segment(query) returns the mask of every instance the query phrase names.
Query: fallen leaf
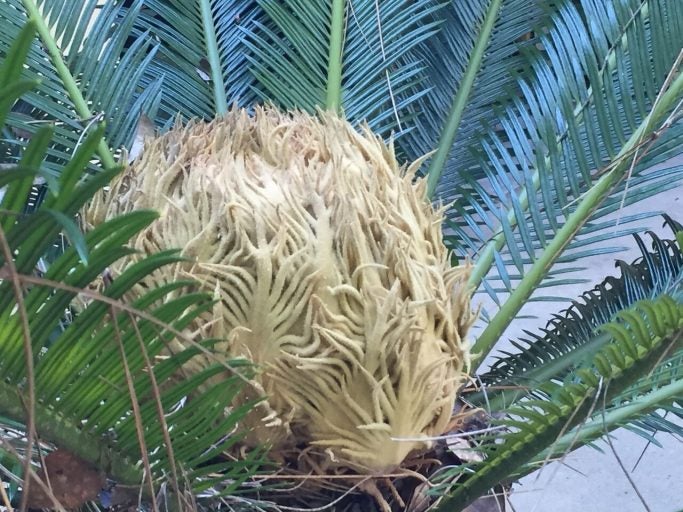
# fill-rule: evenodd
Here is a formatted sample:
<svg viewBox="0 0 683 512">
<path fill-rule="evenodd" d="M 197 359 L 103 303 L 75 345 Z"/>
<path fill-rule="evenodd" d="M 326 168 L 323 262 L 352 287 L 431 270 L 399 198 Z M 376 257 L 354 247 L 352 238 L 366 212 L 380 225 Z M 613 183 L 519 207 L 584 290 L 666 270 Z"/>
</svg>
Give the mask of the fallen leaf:
<svg viewBox="0 0 683 512">
<path fill-rule="evenodd" d="M 45 467 L 38 472 L 38 477 L 48 486 L 46 472 L 52 491 L 53 496 L 65 509 L 75 509 L 90 501 L 95 500 L 105 483 L 105 477 L 88 463 L 79 457 L 66 450 L 59 449 L 52 452 L 45 457 Z M 40 484 L 34 479 L 31 483 L 29 490 L 28 507 L 33 508 L 54 508 L 54 502 Z"/>
<path fill-rule="evenodd" d="M 208 60 L 204 58 L 202 58 L 199 65 L 196 69 L 197 73 L 203 81 L 207 82 L 211 81 L 211 75 L 210 77 L 211 68 L 210 64 Z"/>
</svg>

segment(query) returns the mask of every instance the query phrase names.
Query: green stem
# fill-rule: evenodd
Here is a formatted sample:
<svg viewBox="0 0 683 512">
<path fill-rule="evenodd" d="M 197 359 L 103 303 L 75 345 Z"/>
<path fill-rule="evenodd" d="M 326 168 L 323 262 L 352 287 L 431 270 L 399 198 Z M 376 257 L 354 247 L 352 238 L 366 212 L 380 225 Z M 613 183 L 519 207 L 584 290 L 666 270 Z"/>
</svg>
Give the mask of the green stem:
<svg viewBox="0 0 683 512">
<path fill-rule="evenodd" d="M 451 109 L 440 137 L 439 143 L 435 153 L 431 160 L 428 172 L 427 185 L 427 197 L 432 200 L 442 174 L 461 122 L 478 73 L 480 69 L 499 11 L 502 5 L 502 0 L 491 0 L 483 24 L 473 50 L 466 70 L 460 82 L 459 87 L 455 95 Z"/>
<path fill-rule="evenodd" d="M 128 461 L 108 448 L 107 441 L 100 436 L 93 436 L 80 429 L 72 422 L 56 413 L 38 402 L 35 408 L 35 421 L 36 429 L 41 440 L 53 443 L 61 449 L 65 449 L 91 464 L 95 467 L 104 471 L 112 478 L 122 483 L 130 485 L 139 485 L 141 478 L 141 470 L 135 467 L 135 464 Z M 17 392 L 16 388 L 0 381 L 0 414 L 20 423 L 26 423 L 25 398 Z"/>
<path fill-rule="evenodd" d="M 521 309 L 552 266 L 572 239 L 625 174 L 630 166 L 630 159 L 628 158 L 655 126 L 680 99 L 683 92 L 683 72 L 675 79 L 668 90 L 662 94 L 650 113 L 643 121 L 623 147 L 615 159 L 615 166 L 611 171 L 600 178 L 583 197 L 574 211 L 568 215 L 564 224 L 540 255 L 478 338 L 473 348 L 474 355 L 472 364 L 474 368 L 486 356 Z"/>
<path fill-rule="evenodd" d="M 526 302 L 548 271 L 556 259 L 621 177 L 621 173 L 616 170 L 602 177 L 589 191 L 544 250 L 478 338 L 473 348 L 474 356 L 473 367 L 477 365 L 480 360 L 485 357 Z"/>
<path fill-rule="evenodd" d="M 225 84 L 223 76 L 214 22 L 212 13 L 210 0 L 200 0 L 200 6 L 208 60 L 210 67 L 210 72 L 212 80 L 216 114 L 222 115 L 228 112 L 228 104 Z"/>
<path fill-rule="evenodd" d="M 75 80 L 63 59 L 62 54 L 43 17 L 36 4 L 33 0 L 22 0 L 30 19 L 35 23 L 37 31 L 46 50 L 60 78 L 69 97 L 73 103 L 76 112 L 81 119 L 86 120 L 92 118 L 93 114 L 89 109 L 85 100 Z M 97 149 L 103 165 L 107 169 L 115 167 L 116 163 L 113 155 L 106 142 L 103 138 L 100 142 Z"/>
<path fill-rule="evenodd" d="M 341 110 L 342 84 L 342 63 L 344 24 L 345 0 L 333 0 L 332 5 L 331 19 L 330 42 L 328 58 L 326 104 L 327 110 L 332 111 L 339 114 Z"/>
</svg>

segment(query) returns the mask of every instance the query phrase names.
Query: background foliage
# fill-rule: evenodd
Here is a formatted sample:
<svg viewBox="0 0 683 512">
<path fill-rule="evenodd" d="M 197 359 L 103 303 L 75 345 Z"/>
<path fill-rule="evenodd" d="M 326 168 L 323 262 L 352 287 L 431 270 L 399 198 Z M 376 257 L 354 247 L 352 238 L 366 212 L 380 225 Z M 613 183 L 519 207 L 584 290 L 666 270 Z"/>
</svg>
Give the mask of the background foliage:
<svg viewBox="0 0 683 512">
<path fill-rule="evenodd" d="M 616 240 L 637 230 L 631 224 L 652 215 L 646 211 L 615 217 L 613 212 L 676 186 L 683 169 L 666 163 L 683 148 L 683 125 L 680 120 L 683 97 L 683 3 L 677 0 L 463 0 L 455 2 L 387 0 L 282 1 L 226 0 L 135 0 L 129 1 L 7 0 L 0 2 L 0 56 L 11 63 L 10 46 L 30 18 L 40 37 L 26 47 L 26 64 L 21 78 L 35 82 L 8 114 L 1 143 L 3 162 L 38 168 L 48 185 L 33 187 L 24 179 L 4 203 L 16 212 L 30 191 L 32 206 L 78 162 L 92 171 L 112 168 L 122 149 L 135 153 L 145 129 L 166 130 L 175 120 L 220 115 L 234 104 L 248 108 L 265 100 L 287 108 L 338 110 L 355 123 L 365 122 L 388 139 L 392 135 L 403 159 L 410 160 L 434 151 L 424 166 L 432 199 L 447 204 L 445 239 L 456 260 L 473 260 L 472 288 L 490 300 L 474 347 L 481 362 L 529 300 L 567 300 L 557 296 L 557 286 L 581 282 L 586 258 L 620 250 Z M 625 424 L 649 439 L 656 430 L 682 433 L 680 425 L 663 418 L 662 409 L 681 417 L 681 330 L 680 225 L 671 220 L 672 240 L 651 237 L 652 251 L 637 237 L 643 258 L 631 265 L 619 264 L 623 274 L 593 289 L 539 333 L 519 341 L 519 354 L 504 356 L 490 369 L 478 369 L 487 392 L 464 397 L 497 417 L 504 411 L 506 432 L 495 445 L 480 439 L 488 458 L 477 467 L 462 466 L 439 474 L 440 493 L 450 496 L 442 507 L 461 507 L 502 480 L 524 473 L 563 451 L 591 441 L 608 430 Z M 72 210 L 59 206 L 52 218 L 51 237 L 61 229 L 68 235 Z M 84 412 L 75 400 L 58 404 L 75 418 Z M 187 460 L 196 460 L 202 446 L 187 444 Z M 22 360 L 16 351 L 11 374 L 20 375 Z M 522 387 L 522 391 L 499 392 L 499 385 Z M 21 267 L 29 275 L 40 257 Z M 35 248 L 35 256 L 49 250 L 48 243 Z M 17 228 L 9 219 L 2 229 Z M 98 156 L 82 153 L 85 146 Z"/>
</svg>

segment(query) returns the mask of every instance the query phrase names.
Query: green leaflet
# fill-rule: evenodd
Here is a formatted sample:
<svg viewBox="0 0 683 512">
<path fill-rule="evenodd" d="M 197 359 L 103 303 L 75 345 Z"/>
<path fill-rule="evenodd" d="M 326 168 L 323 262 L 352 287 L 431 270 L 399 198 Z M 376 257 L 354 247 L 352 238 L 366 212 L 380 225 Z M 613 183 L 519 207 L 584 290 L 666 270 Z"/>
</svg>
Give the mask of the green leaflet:
<svg viewBox="0 0 683 512">
<path fill-rule="evenodd" d="M 563 382 L 547 381 L 536 386 L 546 397 L 522 401 L 506 411 L 514 419 L 502 422 L 513 431 L 501 435 L 498 442 L 484 444 L 483 449 L 487 458 L 480 465 L 469 465 L 453 470 L 459 474 L 466 471 L 469 476 L 448 489 L 447 495 L 440 503 L 438 510 L 459 510 L 505 478 L 519 476 L 526 464 L 547 449 L 556 454 L 555 444 L 564 433 L 579 425 L 640 379 L 659 364 L 663 356 L 676 355 L 683 347 L 683 306 L 665 294 L 656 299 L 641 301 L 618 314 L 616 319 L 601 328 L 611 337 L 611 343 L 607 345 Z M 678 377 L 672 380 L 672 385 L 661 394 L 643 395 L 639 399 L 646 406 L 641 410 L 633 411 L 633 416 L 621 420 L 634 419 L 645 410 L 652 410 L 667 404 L 678 398 L 683 390 L 683 364 L 678 369 Z M 594 439 L 594 435 L 576 438 L 574 447 Z M 439 477 L 445 481 L 455 475 L 446 472 Z M 614 428 L 620 423 L 605 424 L 606 429 Z M 566 442 L 562 442 L 557 447 L 566 448 Z M 599 436 L 606 431 L 601 428 Z"/>
<path fill-rule="evenodd" d="M 25 428 L 30 413 L 41 440 L 74 453 L 119 482 L 138 486 L 147 467 L 141 465 L 141 439 L 151 467 L 150 481 L 155 485 L 168 484 L 180 492 L 188 485 L 203 489 L 213 480 L 200 468 L 206 452 L 229 448 L 239 438 L 227 434 L 252 406 L 247 404 L 230 414 L 224 414 L 243 383 L 237 373 L 251 371 L 240 362 L 218 364 L 186 381 L 177 374 L 182 364 L 201 351 L 208 351 L 213 341 L 206 340 L 177 355 L 165 354 L 163 364 L 149 365 L 165 352 L 167 344 L 212 304 L 210 297 L 197 292 L 194 281 L 172 282 L 140 294 L 133 303 L 124 297 L 144 276 L 180 258 L 175 250 L 143 257 L 110 283 L 99 297 L 89 295 L 78 313 L 71 307 L 79 292 L 92 286 L 115 260 L 130 254 L 127 241 L 156 218 L 155 212 L 139 211 L 109 220 L 83 236 L 72 220 L 81 207 L 119 171 L 114 168 L 91 175 L 87 168 L 101 144 L 104 128 L 98 125 L 84 138 L 63 167 L 57 183 L 35 211 L 24 212 L 24 205 L 35 176 L 40 175 L 51 146 L 51 129 L 44 129 L 32 138 L 18 167 L 6 163 L 0 225 L 10 252 L 0 251 L 0 395 L 0 424 L 16 429 Z M 15 81 L 5 81 L 3 90 L 15 94 L 2 100 L 12 106 L 27 83 L 18 80 L 35 26 L 28 24 L 0 68 Z M 235 490 L 261 464 L 261 453 L 256 449 L 243 460 L 224 462 L 223 468 L 232 478 L 230 489 Z M 71 242 L 42 274 L 36 270 L 61 230 L 69 232 Z M 182 404 L 193 390 L 227 369 L 231 375 L 208 387 L 208 393 L 184 408 Z M 2 450 L 3 467 L 21 471 L 12 454 Z M 23 325 L 17 312 L 20 303 L 26 313 L 28 324 Z M 28 389 L 36 390 L 33 411 L 26 411 L 31 398 Z M 14 277 L 20 280 L 21 295 L 15 294 Z M 32 365 L 26 364 L 27 342 Z M 146 426 L 138 432 L 136 417 Z M 187 482 L 179 478 L 180 473 L 188 476 Z M 6 254 L 13 255 L 10 266 Z"/>
</svg>

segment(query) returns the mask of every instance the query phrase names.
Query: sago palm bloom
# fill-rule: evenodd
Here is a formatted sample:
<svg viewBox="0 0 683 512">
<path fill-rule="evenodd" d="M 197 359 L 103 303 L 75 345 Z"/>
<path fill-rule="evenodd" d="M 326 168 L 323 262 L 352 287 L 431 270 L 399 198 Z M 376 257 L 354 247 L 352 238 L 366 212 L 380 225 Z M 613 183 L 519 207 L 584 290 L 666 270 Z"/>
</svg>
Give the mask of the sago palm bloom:
<svg viewBox="0 0 683 512">
<path fill-rule="evenodd" d="M 145 254 L 178 247 L 187 261 L 160 270 L 146 284 L 150 286 L 179 277 L 193 277 L 218 299 L 214 310 L 194 326 L 200 334 L 225 340 L 215 346 L 216 353 L 228 357 L 246 357 L 259 368 L 243 400 L 266 396 L 266 401 L 247 420 L 248 442 L 269 444 L 274 454 L 306 445 L 318 472 L 349 468 L 374 475 L 397 468 L 409 453 L 430 447 L 429 437 L 442 434 L 451 417 L 456 394 L 467 374 L 469 350 L 465 336 L 473 317 L 470 310 L 466 266 L 452 267 L 441 234 L 442 212 L 433 208 L 425 198 L 425 182 L 414 177 L 419 161 L 406 168 L 398 165 L 393 149 L 367 129 L 358 132 L 347 122 L 329 114 L 282 113 L 267 107 L 251 116 L 241 109 L 209 123 L 195 121 L 148 142 L 141 157 L 92 204 L 85 217 L 91 225 L 132 210 L 152 208 L 160 212 L 160 219 L 135 239 L 134 246 Z M 195 358 L 187 368 L 202 368 L 211 363 L 209 358 Z"/>
</svg>

